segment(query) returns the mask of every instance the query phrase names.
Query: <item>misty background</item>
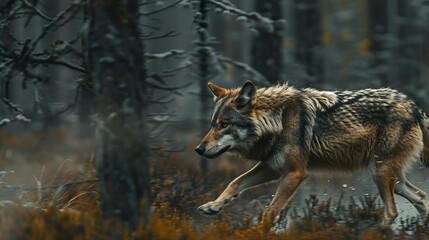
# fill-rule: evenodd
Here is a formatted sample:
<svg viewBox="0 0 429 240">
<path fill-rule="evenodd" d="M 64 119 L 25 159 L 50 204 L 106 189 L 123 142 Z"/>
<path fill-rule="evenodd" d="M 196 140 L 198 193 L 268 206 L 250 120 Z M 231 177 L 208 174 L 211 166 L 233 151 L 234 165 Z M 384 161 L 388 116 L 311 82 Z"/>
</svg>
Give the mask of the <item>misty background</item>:
<svg viewBox="0 0 429 240">
<path fill-rule="evenodd" d="M 391 87 L 405 93 L 429 113 L 429 0 L 266 0 L 206 1 L 210 4 L 205 12 L 198 11 L 197 1 L 159 1 L 147 1 L 140 22 L 146 55 L 145 60 L 149 80 L 151 101 L 145 108 L 147 134 L 151 149 L 149 163 L 154 156 L 165 158 L 176 171 L 192 168 L 201 168 L 204 172 L 216 167 L 231 172 L 231 179 L 253 164 L 227 156 L 214 160 L 200 159 L 193 150 L 208 129 L 212 106 L 212 97 L 206 86 L 208 80 L 222 87 L 238 87 L 246 80 L 252 80 L 260 87 L 287 81 L 290 85 L 328 90 Z M 43 36 L 35 47 L 37 52 L 47 55 L 60 55 L 68 64 L 40 60 L 31 67 L 31 76 L 8 69 L 9 60 L 4 50 L 0 59 L 0 94 L 21 108 L 23 115 L 31 121 L 19 119 L 8 124 L 1 119 L 13 119 L 16 115 L 5 102 L 0 103 L 0 155 L 3 159 L 0 171 L 6 171 L 9 183 L 31 183 L 43 171 L 55 173 L 59 166 L 66 164 L 71 171 L 77 171 L 93 159 L 94 115 L 92 85 L 84 68 L 88 60 L 83 50 L 85 46 L 85 31 L 88 26 L 86 9 L 79 9 L 65 24 Z M 376 190 L 368 174 L 358 173 L 336 177 L 329 174 L 309 178 L 292 202 L 298 207 L 309 193 L 316 193 L 322 198 L 338 198 L 343 190 L 348 195 L 375 194 Z M 3 48 L 22 49 L 27 39 L 37 39 L 46 27 L 43 17 L 36 14 L 1 23 L 0 38 Z M 48 17 L 53 17 L 74 3 L 67 0 L 40 1 L 39 6 Z M 429 193 L 428 171 L 418 164 L 409 171 L 408 179 Z M 397 197 L 401 217 L 418 214 L 414 208 L 401 197 Z M 242 199 L 234 201 L 231 205 L 249 202 L 246 193 Z M 263 185 L 274 193 L 273 184 Z M 236 8 L 254 14 L 237 13 Z M 203 203 L 195 203 L 195 207 Z"/>
</svg>

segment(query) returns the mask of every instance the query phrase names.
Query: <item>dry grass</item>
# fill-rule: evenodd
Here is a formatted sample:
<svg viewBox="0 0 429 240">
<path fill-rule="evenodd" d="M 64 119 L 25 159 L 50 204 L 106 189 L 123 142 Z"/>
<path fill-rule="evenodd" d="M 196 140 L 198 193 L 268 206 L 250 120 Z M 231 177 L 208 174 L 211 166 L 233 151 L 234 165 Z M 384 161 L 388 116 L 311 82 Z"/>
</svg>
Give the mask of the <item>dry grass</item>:
<svg viewBox="0 0 429 240">
<path fill-rule="evenodd" d="M 194 168 L 184 168 L 180 166 L 180 158 L 170 162 L 168 157 L 160 155 L 152 162 L 151 178 L 153 210 L 150 222 L 143 224 L 134 232 L 130 232 L 114 219 L 107 219 L 102 216 L 99 206 L 96 176 L 94 169 L 94 158 L 90 142 L 69 142 L 69 148 L 62 147 L 61 151 L 39 151 L 43 146 L 54 144 L 56 138 L 64 138 L 64 134 L 55 134 L 44 140 L 43 145 L 31 137 L 24 137 L 21 143 L 15 136 L 8 145 L 8 136 L 0 135 L 5 144 L 0 148 L 0 153 L 8 157 L 0 158 L 0 171 L 7 170 L 0 174 L 0 239 L 182 239 L 323 239 L 429 239 L 429 223 L 419 223 L 414 219 L 405 219 L 399 231 L 379 226 L 382 208 L 377 197 L 366 195 L 361 197 L 320 200 L 315 194 L 309 196 L 303 209 L 292 209 L 290 216 L 293 222 L 287 231 L 275 233 L 271 227 L 256 223 L 272 193 L 271 187 L 258 188 L 238 199 L 219 215 L 208 217 L 196 211 L 198 205 L 215 197 L 236 173 L 214 170 L 205 175 Z M 29 138 L 31 147 L 26 149 L 25 143 Z M 21 167 L 13 161 L 20 163 Z"/>
</svg>

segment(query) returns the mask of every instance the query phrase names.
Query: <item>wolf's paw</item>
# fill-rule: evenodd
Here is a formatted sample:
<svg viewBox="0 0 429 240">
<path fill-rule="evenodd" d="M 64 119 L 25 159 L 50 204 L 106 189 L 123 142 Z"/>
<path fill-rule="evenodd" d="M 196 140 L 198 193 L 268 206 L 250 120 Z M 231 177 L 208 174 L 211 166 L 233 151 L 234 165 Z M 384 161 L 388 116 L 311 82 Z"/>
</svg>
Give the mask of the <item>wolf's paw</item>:
<svg viewBox="0 0 429 240">
<path fill-rule="evenodd" d="M 199 210 L 205 214 L 210 215 L 218 214 L 221 210 L 223 206 L 223 204 L 222 203 L 211 201 L 213 202 L 209 202 L 198 207 L 198 211 Z"/>
</svg>

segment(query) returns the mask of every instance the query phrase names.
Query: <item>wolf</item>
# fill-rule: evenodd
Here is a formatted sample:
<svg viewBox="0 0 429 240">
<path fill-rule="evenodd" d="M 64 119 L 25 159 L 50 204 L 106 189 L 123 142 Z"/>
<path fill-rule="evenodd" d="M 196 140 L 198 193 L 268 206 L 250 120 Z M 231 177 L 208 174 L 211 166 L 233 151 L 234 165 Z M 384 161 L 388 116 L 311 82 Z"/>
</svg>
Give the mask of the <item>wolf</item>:
<svg viewBox="0 0 429 240">
<path fill-rule="evenodd" d="M 404 94 L 393 89 L 388 88 L 347 91 L 320 91 L 312 88 L 298 89 L 285 83 L 269 87 L 258 88 L 250 81 L 246 81 L 241 88 L 229 89 L 220 87 L 212 83 L 207 84 L 214 96 L 215 104 L 211 120 L 211 128 L 195 150 L 198 154 L 207 158 L 215 158 L 226 152 L 232 153 L 242 158 L 257 162 L 253 168 L 233 180 L 218 198 L 197 208 L 205 214 L 217 214 L 233 199 L 247 189 L 271 181 L 278 180 L 277 190 L 269 206 L 263 215 L 262 221 L 274 224 L 279 213 L 288 209 L 290 201 L 297 189 L 311 173 L 351 172 L 363 169 L 368 170 L 377 188 L 385 209 L 381 224 L 390 225 L 398 215 L 394 194 L 402 196 L 415 206 L 422 218 L 427 218 L 429 204 L 426 193 L 408 181 L 405 174 L 412 164 L 419 160 L 429 168 L 429 136 L 428 132 L 429 120 L 425 113 L 411 100 Z"/>
</svg>

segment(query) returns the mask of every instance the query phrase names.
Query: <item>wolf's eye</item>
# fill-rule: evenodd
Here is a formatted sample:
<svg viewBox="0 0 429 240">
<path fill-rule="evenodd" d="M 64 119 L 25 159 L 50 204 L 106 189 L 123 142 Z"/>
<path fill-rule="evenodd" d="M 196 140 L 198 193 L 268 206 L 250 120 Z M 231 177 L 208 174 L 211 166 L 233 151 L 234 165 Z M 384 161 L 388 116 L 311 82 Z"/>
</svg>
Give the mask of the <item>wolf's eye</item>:
<svg viewBox="0 0 429 240">
<path fill-rule="evenodd" d="M 221 123 L 221 128 L 225 128 L 229 126 L 229 123 Z"/>
</svg>

